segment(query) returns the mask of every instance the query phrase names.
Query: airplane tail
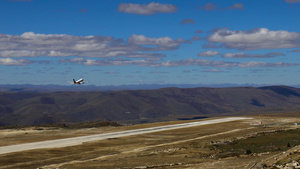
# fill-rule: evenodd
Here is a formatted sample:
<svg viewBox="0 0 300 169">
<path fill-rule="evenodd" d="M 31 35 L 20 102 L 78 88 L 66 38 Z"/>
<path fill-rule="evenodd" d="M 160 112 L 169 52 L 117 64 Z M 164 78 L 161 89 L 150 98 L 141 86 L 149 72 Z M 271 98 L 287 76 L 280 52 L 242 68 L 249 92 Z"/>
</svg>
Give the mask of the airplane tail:
<svg viewBox="0 0 300 169">
<path fill-rule="evenodd" d="M 75 79 L 73 79 L 73 82 L 76 83 Z"/>
</svg>

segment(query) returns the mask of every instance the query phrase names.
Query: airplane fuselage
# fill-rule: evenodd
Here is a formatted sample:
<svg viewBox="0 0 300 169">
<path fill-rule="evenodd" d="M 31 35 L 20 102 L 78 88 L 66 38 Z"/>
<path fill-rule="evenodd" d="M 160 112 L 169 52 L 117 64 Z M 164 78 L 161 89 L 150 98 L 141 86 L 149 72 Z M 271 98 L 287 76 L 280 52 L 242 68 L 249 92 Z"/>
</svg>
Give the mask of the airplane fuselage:
<svg viewBox="0 0 300 169">
<path fill-rule="evenodd" d="M 84 79 L 80 78 L 82 79 L 80 79 L 76 81 L 74 80 L 76 79 L 73 79 L 73 83 L 76 84 L 84 84 L 83 80 L 84 82 Z"/>
</svg>

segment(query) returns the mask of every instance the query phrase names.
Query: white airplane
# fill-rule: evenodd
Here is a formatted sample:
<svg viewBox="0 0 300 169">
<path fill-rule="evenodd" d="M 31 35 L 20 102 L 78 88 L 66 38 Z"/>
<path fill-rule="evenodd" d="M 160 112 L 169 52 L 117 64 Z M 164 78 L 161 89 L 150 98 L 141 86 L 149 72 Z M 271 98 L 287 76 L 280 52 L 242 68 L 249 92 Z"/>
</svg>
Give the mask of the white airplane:
<svg viewBox="0 0 300 169">
<path fill-rule="evenodd" d="M 81 78 L 82 79 L 80 79 L 76 81 L 75 80 L 74 78 L 73 80 L 73 84 L 84 84 L 86 82 L 82 82 L 85 80 Z"/>
</svg>

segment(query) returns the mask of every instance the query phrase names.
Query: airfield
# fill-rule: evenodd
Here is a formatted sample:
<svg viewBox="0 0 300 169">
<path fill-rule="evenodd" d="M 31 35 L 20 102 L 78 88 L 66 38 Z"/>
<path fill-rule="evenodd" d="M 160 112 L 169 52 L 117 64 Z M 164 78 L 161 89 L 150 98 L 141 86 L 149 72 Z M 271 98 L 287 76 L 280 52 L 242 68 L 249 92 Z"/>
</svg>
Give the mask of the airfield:
<svg viewBox="0 0 300 169">
<path fill-rule="evenodd" d="M 300 130 L 298 125 L 300 122 L 300 118 L 292 117 L 274 117 L 250 116 L 248 117 L 234 117 L 210 118 L 198 120 L 178 121 L 154 123 L 136 125 L 113 127 L 88 128 L 82 129 L 65 129 L 57 127 L 30 127 L 19 129 L 0 129 L 0 169 L 5 168 L 111 168 L 253 168 L 272 167 L 296 164 L 300 159 Z"/>
</svg>

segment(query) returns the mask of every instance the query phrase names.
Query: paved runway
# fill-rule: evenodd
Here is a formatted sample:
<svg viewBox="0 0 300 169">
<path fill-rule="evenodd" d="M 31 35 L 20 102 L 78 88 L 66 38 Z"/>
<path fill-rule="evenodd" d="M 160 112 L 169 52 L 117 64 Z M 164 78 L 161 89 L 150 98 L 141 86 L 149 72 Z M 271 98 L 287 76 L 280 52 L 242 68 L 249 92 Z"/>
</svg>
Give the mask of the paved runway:
<svg viewBox="0 0 300 169">
<path fill-rule="evenodd" d="M 219 123 L 232 121 L 248 119 L 252 119 L 251 118 L 241 117 L 228 117 L 230 118 L 225 118 L 209 120 L 195 122 L 191 122 L 171 125 L 138 129 L 115 132 L 85 136 L 76 137 L 61 139 L 45 141 L 29 143 L 15 145 L 5 146 L 0 147 L 0 154 L 4 154 L 8 153 L 17 152 L 36 149 L 53 148 L 57 148 L 70 146 L 79 145 L 83 143 L 83 142 L 87 142 L 101 140 L 111 138 L 115 138 L 134 135 L 150 133 L 156 132 L 176 129 L 190 127 L 199 126 L 203 125 Z"/>
</svg>

